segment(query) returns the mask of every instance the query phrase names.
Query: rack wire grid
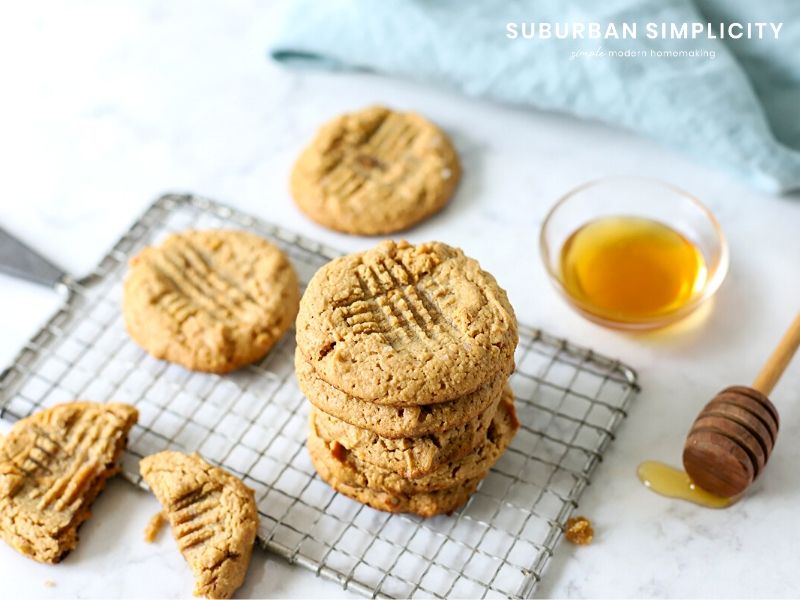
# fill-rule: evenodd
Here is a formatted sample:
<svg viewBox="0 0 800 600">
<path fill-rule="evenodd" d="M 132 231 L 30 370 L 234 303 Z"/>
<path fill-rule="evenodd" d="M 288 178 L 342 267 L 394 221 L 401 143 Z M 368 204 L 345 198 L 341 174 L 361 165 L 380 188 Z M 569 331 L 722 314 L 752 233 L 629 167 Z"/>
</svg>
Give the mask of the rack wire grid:
<svg viewBox="0 0 800 600">
<path fill-rule="evenodd" d="M 13 364 L 0 375 L 0 417 L 15 421 L 40 409 L 77 398 L 132 403 L 141 412 L 122 462 L 124 477 L 144 488 L 138 469 L 139 458 L 168 448 L 197 452 L 241 477 L 256 493 L 260 517 L 259 540 L 263 547 L 346 587 L 373 597 L 531 597 L 560 538 L 565 524 L 637 392 L 636 374 L 630 367 L 540 331 L 522 326 L 512 383 L 521 427 L 509 448 L 464 507 L 452 514 L 429 519 L 378 512 L 334 492 L 316 475 L 305 450 L 308 406 L 293 377 L 294 334 L 289 332 L 261 363 L 224 376 L 192 372 L 149 356 L 127 337 L 121 315 L 122 284 L 129 257 L 146 245 L 158 242 L 169 232 L 195 228 L 235 227 L 252 231 L 278 244 L 288 254 L 304 285 L 320 266 L 340 254 L 319 244 L 212 201 L 191 195 L 167 195 L 157 200 L 106 255 L 92 274 L 78 281 L 67 277 L 60 286 L 65 303 L 24 347 Z"/>
</svg>

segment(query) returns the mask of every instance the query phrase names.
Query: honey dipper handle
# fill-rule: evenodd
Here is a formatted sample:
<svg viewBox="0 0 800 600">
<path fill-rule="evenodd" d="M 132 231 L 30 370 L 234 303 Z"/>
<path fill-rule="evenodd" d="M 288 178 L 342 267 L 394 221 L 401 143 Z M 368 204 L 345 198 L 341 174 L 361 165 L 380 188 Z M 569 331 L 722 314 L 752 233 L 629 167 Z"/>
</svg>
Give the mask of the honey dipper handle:
<svg viewBox="0 0 800 600">
<path fill-rule="evenodd" d="M 778 381 L 800 345 L 800 312 L 796 317 L 767 361 L 753 383 L 752 387 L 757 390 L 768 396 Z"/>
</svg>

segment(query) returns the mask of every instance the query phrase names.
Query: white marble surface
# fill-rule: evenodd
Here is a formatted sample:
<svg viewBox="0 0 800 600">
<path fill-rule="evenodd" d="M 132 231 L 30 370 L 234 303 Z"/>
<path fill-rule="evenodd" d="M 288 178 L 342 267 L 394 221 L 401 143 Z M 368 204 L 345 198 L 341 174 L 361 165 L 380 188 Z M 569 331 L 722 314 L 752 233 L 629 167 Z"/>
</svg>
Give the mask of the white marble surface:
<svg viewBox="0 0 800 600">
<path fill-rule="evenodd" d="M 287 192 L 287 172 L 295 155 L 321 122 L 341 111 L 373 102 L 420 110 L 444 126 L 452 135 L 463 157 L 465 177 L 453 204 L 441 214 L 407 234 L 411 240 L 443 239 L 478 257 L 508 290 L 520 319 L 622 359 L 638 369 L 643 391 L 581 502 L 580 511 L 596 522 L 596 542 L 588 547 L 560 546 L 537 594 L 544 596 L 596 597 L 691 596 L 718 597 L 796 596 L 797 516 L 800 363 L 793 366 L 773 395 L 782 415 L 783 433 L 765 476 L 736 507 L 716 512 L 656 497 L 639 485 L 634 468 L 645 457 L 677 462 L 685 432 L 704 401 L 725 384 L 748 381 L 800 304 L 800 199 L 773 198 L 745 188 L 737 179 L 632 135 L 564 117 L 497 106 L 421 86 L 368 75 L 286 72 L 265 60 L 265 40 L 272 21 L 271 6 L 244 0 L 228 3 L 96 2 L 15 3 L 0 20 L 0 61 L 4 91 L 0 96 L 1 224 L 77 275 L 88 270 L 143 208 L 164 190 L 189 190 L 215 198 L 346 250 L 368 247 L 374 241 L 330 233 L 310 223 L 293 206 Z M 628 335 L 605 330 L 571 313 L 548 285 L 537 255 L 536 230 L 548 206 L 565 190 L 592 177 L 620 173 L 658 176 L 695 193 L 717 213 L 732 246 L 731 274 L 706 316 L 653 335 Z M 122 481 L 115 481 L 97 502 L 94 517 L 82 530 L 80 547 L 57 567 L 35 564 L 0 543 L 0 579 L 5 597 L 186 597 L 192 580 L 169 535 L 150 547 L 142 541 L 142 528 L 157 508 L 156 500 Z M 7 364 L 58 300 L 51 292 L 2 277 L 0 281 L 0 363 Z M 262 552 L 256 552 L 241 597 L 350 595 L 336 586 Z"/>
</svg>

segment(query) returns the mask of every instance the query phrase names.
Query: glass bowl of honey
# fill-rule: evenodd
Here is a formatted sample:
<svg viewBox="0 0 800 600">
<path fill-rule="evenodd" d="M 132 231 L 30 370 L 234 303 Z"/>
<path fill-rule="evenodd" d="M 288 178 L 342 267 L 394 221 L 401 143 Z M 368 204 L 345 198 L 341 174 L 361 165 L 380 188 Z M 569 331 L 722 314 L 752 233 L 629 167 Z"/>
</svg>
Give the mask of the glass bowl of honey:
<svg viewBox="0 0 800 600">
<path fill-rule="evenodd" d="M 540 249 L 546 270 L 559 292 L 585 317 L 602 325 L 622 329 L 652 329 L 662 327 L 686 316 L 714 295 L 727 274 L 729 259 L 727 243 L 717 219 L 701 202 L 688 193 L 661 181 L 637 177 L 610 177 L 583 184 L 563 196 L 548 213 L 541 228 Z"/>
</svg>

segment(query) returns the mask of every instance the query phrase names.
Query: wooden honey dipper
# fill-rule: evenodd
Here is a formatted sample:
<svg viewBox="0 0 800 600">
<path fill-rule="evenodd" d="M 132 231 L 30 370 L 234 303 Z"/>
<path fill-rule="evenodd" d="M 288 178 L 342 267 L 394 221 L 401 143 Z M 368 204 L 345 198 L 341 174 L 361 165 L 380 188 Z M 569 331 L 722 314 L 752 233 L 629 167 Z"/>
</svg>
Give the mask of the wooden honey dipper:
<svg viewBox="0 0 800 600">
<path fill-rule="evenodd" d="M 686 440 L 683 453 L 684 468 L 696 485 L 711 493 L 724 498 L 729 498 L 743 492 L 763 470 L 776 442 L 779 426 L 779 416 L 777 410 L 768 397 L 800 345 L 800 314 L 798 314 L 751 386 L 731 386 L 721 391 L 708 403 L 695 420 Z"/>
</svg>

